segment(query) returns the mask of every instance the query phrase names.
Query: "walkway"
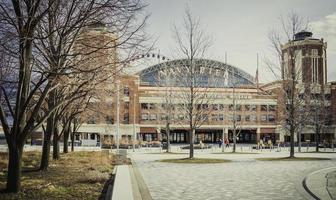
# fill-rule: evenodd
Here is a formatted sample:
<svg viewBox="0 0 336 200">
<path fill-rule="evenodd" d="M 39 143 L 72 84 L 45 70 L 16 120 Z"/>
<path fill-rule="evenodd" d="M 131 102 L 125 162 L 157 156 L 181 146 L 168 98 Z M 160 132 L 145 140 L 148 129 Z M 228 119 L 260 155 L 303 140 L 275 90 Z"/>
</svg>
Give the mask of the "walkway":
<svg viewBox="0 0 336 200">
<path fill-rule="evenodd" d="M 168 158 L 180 158 L 187 157 L 189 154 L 164 154 L 137 152 L 132 155 L 146 183 L 153 198 L 158 200 L 165 199 L 212 199 L 210 200 L 222 199 L 312 199 L 310 195 L 302 188 L 302 180 L 307 174 L 320 169 L 335 166 L 336 153 L 329 153 L 313 154 L 307 153 L 295 154 L 298 156 L 330 157 L 334 160 L 320 161 L 256 161 L 255 158 L 262 157 L 283 157 L 288 156 L 288 152 L 274 152 L 265 151 L 260 154 L 212 154 L 211 151 L 196 151 L 196 157 L 231 159 L 233 162 L 221 164 L 175 164 L 155 162 L 156 160 Z"/>
</svg>

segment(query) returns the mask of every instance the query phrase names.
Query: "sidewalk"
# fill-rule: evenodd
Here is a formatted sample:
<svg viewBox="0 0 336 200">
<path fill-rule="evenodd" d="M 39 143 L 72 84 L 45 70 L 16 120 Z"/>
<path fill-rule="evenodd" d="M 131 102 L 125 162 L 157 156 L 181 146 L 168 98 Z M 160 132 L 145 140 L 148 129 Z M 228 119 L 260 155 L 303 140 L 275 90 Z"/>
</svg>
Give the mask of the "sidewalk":
<svg viewBox="0 0 336 200">
<path fill-rule="evenodd" d="M 315 199 L 331 200 L 336 199 L 336 167 L 329 167 L 331 168 L 327 168 L 316 171 L 306 176 L 303 181 L 303 186 L 308 193 Z"/>
</svg>

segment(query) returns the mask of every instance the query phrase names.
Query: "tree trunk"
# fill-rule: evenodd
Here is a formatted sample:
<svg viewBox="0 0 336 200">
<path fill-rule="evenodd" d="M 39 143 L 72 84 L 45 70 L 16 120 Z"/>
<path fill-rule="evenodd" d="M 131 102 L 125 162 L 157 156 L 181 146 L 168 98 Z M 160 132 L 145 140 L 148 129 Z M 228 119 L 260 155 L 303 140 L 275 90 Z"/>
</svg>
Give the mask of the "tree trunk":
<svg viewBox="0 0 336 200">
<path fill-rule="evenodd" d="M 301 152 L 301 132 L 300 130 L 297 134 L 298 148 L 298 152 Z"/>
<path fill-rule="evenodd" d="M 47 123 L 46 132 L 43 134 L 45 134 L 43 142 L 42 153 L 41 161 L 40 166 L 40 170 L 44 170 L 44 171 L 48 169 L 49 163 L 50 150 L 51 140 L 51 136 L 53 135 L 54 129 L 54 116 L 53 114 L 48 118 Z"/>
<path fill-rule="evenodd" d="M 235 153 L 236 151 L 236 140 L 237 138 L 236 133 L 236 129 L 234 129 L 233 132 L 233 151 L 231 152 Z"/>
<path fill-rule="evenodd" d="M 166 124 L 166 128 L 167 142 L 167 151 L 165 152 L 169 153 L 170 151 L 170 130 L 169 123 Z"/>
<path fill-rule="evenodd" d="M 64 133 L 63 149 L 63 153 L 68 153 L 68 142 L 69 134 Z"/>
<path fill-rule="evenodd" d="M 316 152 L 319 152 L 319 135 L 317 131 L 316 134 Z"/>
<path fill-rule="evenodd" d="M 291 126 L 290 135 L 290 156 L 288 157 L 293 158 L 294 158 L 294 153 L 295 153 L 294 149 L 295 145 L 294 139 L 295 135 L 294 131 L 295 132 L 293 128 Z"/>
<path fill-rule="evenodd" d="M 9 149 L 9 158 L 8 165 L 7 184 L 7 192 L 14 193 L 16 193 L 20 191 L 21 187 L 21 177 L 22 157 L 23 145 L 19 144 L 11 144 L 13 145 L 8 145 Z"/>
<path fill-rule="evenodd" d="M 55 128 L 53 140 L 53 159 L 55 160 L 59 160 L 60 158 L 60 153 L 59 138 L 60 138 L 58 134 L 58 128 L 56 124 L 55 127 Z"/>
<path fill-rule="evenodd" d="M 190 135 L 190 147 L 189 158 L 193 158 L 194 156 L 194 140 L 195 130 L 192 128 L 191 128 L 189 133 Z"/>
<path fill-rule="evenodd" d="M 71 151 L 74 152 L 74 143 L 75 133 L 71 133 Z"/>
<path fill-rule="evenodd" d="M 70 128 L 68 127 L 67 126 L 65 132 L 64 130 L 63 141 L 63 153 L 68 153 L 68 142 L 70 134 Z"/>
</svg>

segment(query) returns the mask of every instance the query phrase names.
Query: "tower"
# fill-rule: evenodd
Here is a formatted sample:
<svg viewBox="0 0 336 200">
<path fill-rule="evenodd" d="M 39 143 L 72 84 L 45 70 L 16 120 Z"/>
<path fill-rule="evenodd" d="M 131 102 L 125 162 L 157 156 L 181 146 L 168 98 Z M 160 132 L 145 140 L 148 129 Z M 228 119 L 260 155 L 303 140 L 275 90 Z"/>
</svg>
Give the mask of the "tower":
<svg viewBox="0 0 336 200">
<path fill-rule="evenodd" d="M 293 40 L 281 46 L 282 54 L 282 76 L 283 80 L 287 80 L 291 79 L 292 74 L 292 70 L 295 70 L 295 80 L 297 84 L 312 85 L 317 85 L 323 88 L 327 81 L 326 51 L 327 47 L 327 43 L 322 40 L 324 39 L 317 39 L 312 37 L 312 32 L 302 31 L 295 34 Z"/>
</svg>

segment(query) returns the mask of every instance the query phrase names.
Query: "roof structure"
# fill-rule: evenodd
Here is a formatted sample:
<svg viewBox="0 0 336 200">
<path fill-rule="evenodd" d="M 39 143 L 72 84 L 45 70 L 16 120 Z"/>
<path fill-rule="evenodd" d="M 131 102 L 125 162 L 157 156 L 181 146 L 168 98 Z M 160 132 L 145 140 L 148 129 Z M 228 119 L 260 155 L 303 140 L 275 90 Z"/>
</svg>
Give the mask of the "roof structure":
<svg viewBox="0 0 336 200">
<path fill-rule="evenodd" d="M 213 60 L 205 59 L 195 59 L 195 77 L 196 85 L 200 87 L 238 87 L 242 85 L 251 85 L 255 84 L 255 78 L 251 75 L 244 71 L 234 66 L 217 61 Z M 186 59 L 179 59 L 175 60 L 171 60 L 153 65 L 137 73 L 140 77 L 140 85 L 156 86 L 160 86 L 164 82 L 165 76 L 162 76 L 167 70 L 172 72 L 177 71 L 182 67 L 186 67 L 188 60 Z M 176 86 L 184 86 L 179 84 L 178 77 L 174 77 L 177 79 L 168 81 Z"/>
</svg>

